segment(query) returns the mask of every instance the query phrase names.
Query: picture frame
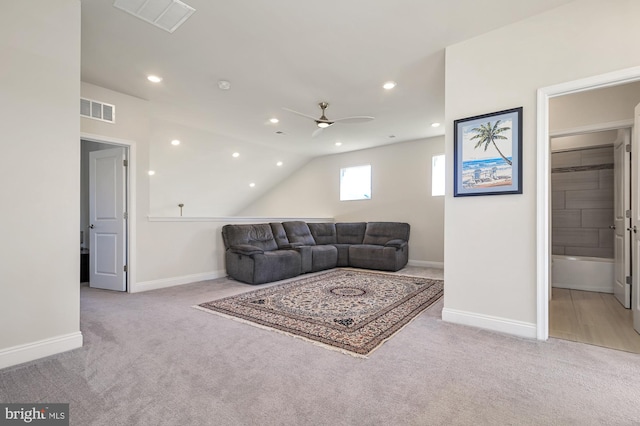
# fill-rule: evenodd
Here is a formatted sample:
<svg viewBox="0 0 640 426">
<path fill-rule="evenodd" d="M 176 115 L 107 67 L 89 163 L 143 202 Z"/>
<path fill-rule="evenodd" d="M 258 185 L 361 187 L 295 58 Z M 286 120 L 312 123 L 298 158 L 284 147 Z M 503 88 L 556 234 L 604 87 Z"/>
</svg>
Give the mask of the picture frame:
<svg viewBox="0 0 640 426">
<path fill-rule="evenodd" d="M 522 194 L 522 107 L 511 109 L 460 119 L 454 121 L 454 197 L 490 195 Z"/>
</svg>

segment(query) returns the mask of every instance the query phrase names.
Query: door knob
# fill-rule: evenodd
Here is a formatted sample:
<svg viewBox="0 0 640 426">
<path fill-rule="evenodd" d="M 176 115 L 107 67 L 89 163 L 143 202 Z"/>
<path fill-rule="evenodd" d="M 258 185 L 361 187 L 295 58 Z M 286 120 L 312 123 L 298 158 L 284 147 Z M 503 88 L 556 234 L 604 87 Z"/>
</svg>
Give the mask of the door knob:
<svg viewBox="0 0 640 426">
<path fill-rule="evenodd" d="M 94 224 L 92 224 L 88 227 L 91 229 L 94 229 Z"/>
<path fill-rule="evenodd" d="M 610 224 L 609 229 L 615 230 L 616 228 L 616 226 L 615 225 L 611 225 Z"/>
<path fill-rule="evenodd" d="M 628 231 L 634 231 L 632 232 L 637 233 L 637 226 L 635 225 L 634 224 L 633 228 L 627 228 Z"/>
</svg>

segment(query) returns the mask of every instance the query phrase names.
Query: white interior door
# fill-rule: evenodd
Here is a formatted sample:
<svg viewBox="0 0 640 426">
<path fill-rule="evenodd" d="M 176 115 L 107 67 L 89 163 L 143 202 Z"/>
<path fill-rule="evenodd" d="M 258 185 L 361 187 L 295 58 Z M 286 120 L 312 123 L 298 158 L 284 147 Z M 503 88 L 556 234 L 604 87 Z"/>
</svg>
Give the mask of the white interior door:
<svg viewBox="0 0 640 426">
<path fill-rule="evenodd" d="M 126 291 L 126 222 L 125 218 L 126 204 L 126 193 L 125 189 L 126 177 L 124 162 L 125 158 L 125 148 L 114 148 L 105 150 L 90 152 L 90 198 L 90 287 L 120 291 Z"/>
<path fill-rule="evenodd" d="M 640 333 L 640 234 L 638 231 L 640 227 L 640 174 L 639 170 L 640 164 L 640 150 L 639 146 L 640 136 L 640 103 L 635 107 L 634 116 L 634 126 L 632 142 L 632 162 L 631 166 L 632 176 L 631 182 L 632 224 L 632 231 L 631 235 L 632 243 L 631 255 L 632 261 L 632 283 L 631 306 L 633 317 L 634 329 Z"/>
<path fill-rule="evenodd" d="M 615 263 L 614 294 L 617 300 L 627 309 L 631 307 L 631 284 L 629 280 L 631 276 L 630 251 L 630 234 L 628 230 L 631 219 L 627 214 L 631 207 L 629 186 L 630 178 L 630 155 L 627 149 L 627 145 L 630 149 L 631 135 L 629 129 L 623 129 L 618 132 L 618 136 L 614 144 L 614 227 L 615 231 L 614 238 L 614 253 Z"/>
</svg>

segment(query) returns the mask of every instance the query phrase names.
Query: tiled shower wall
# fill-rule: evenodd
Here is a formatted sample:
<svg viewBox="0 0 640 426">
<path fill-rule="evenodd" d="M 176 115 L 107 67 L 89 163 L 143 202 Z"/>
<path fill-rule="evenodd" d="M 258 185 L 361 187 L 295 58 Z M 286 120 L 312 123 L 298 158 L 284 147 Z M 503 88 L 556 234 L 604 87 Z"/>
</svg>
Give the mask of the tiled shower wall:
<svg viewBox="0 0 640 426">
<path fill-rule="evenodd" d="M 592 148 L 552 153 L 552 250 L 553 254 L 613 258 L 614 231 L 609 228 L 614 222 L 613 200 L 614 190 L 613 167 L 613 146 L 602 148 Z"/>
</svg>

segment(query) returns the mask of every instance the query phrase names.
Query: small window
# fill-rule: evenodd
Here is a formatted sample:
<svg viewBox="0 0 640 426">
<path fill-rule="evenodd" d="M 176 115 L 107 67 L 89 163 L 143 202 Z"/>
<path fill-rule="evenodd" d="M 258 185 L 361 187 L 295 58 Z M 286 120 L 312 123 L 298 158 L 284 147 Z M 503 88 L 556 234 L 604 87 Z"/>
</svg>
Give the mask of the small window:
<svg viewBox="0 0 640 426">
<path fill-rule="evenodd" d="M 369 165 L 362 166 L 342 168 L 340 172 L 340 201 L 351 200 L 371 199 L 371 166 Z"/>
<path fill-rule="evenodd" d="M 436 155 L 432 157 L 432 196 L 445 196 L 445 155 L 443 154 L 441 155 Z"/>
</svg>

